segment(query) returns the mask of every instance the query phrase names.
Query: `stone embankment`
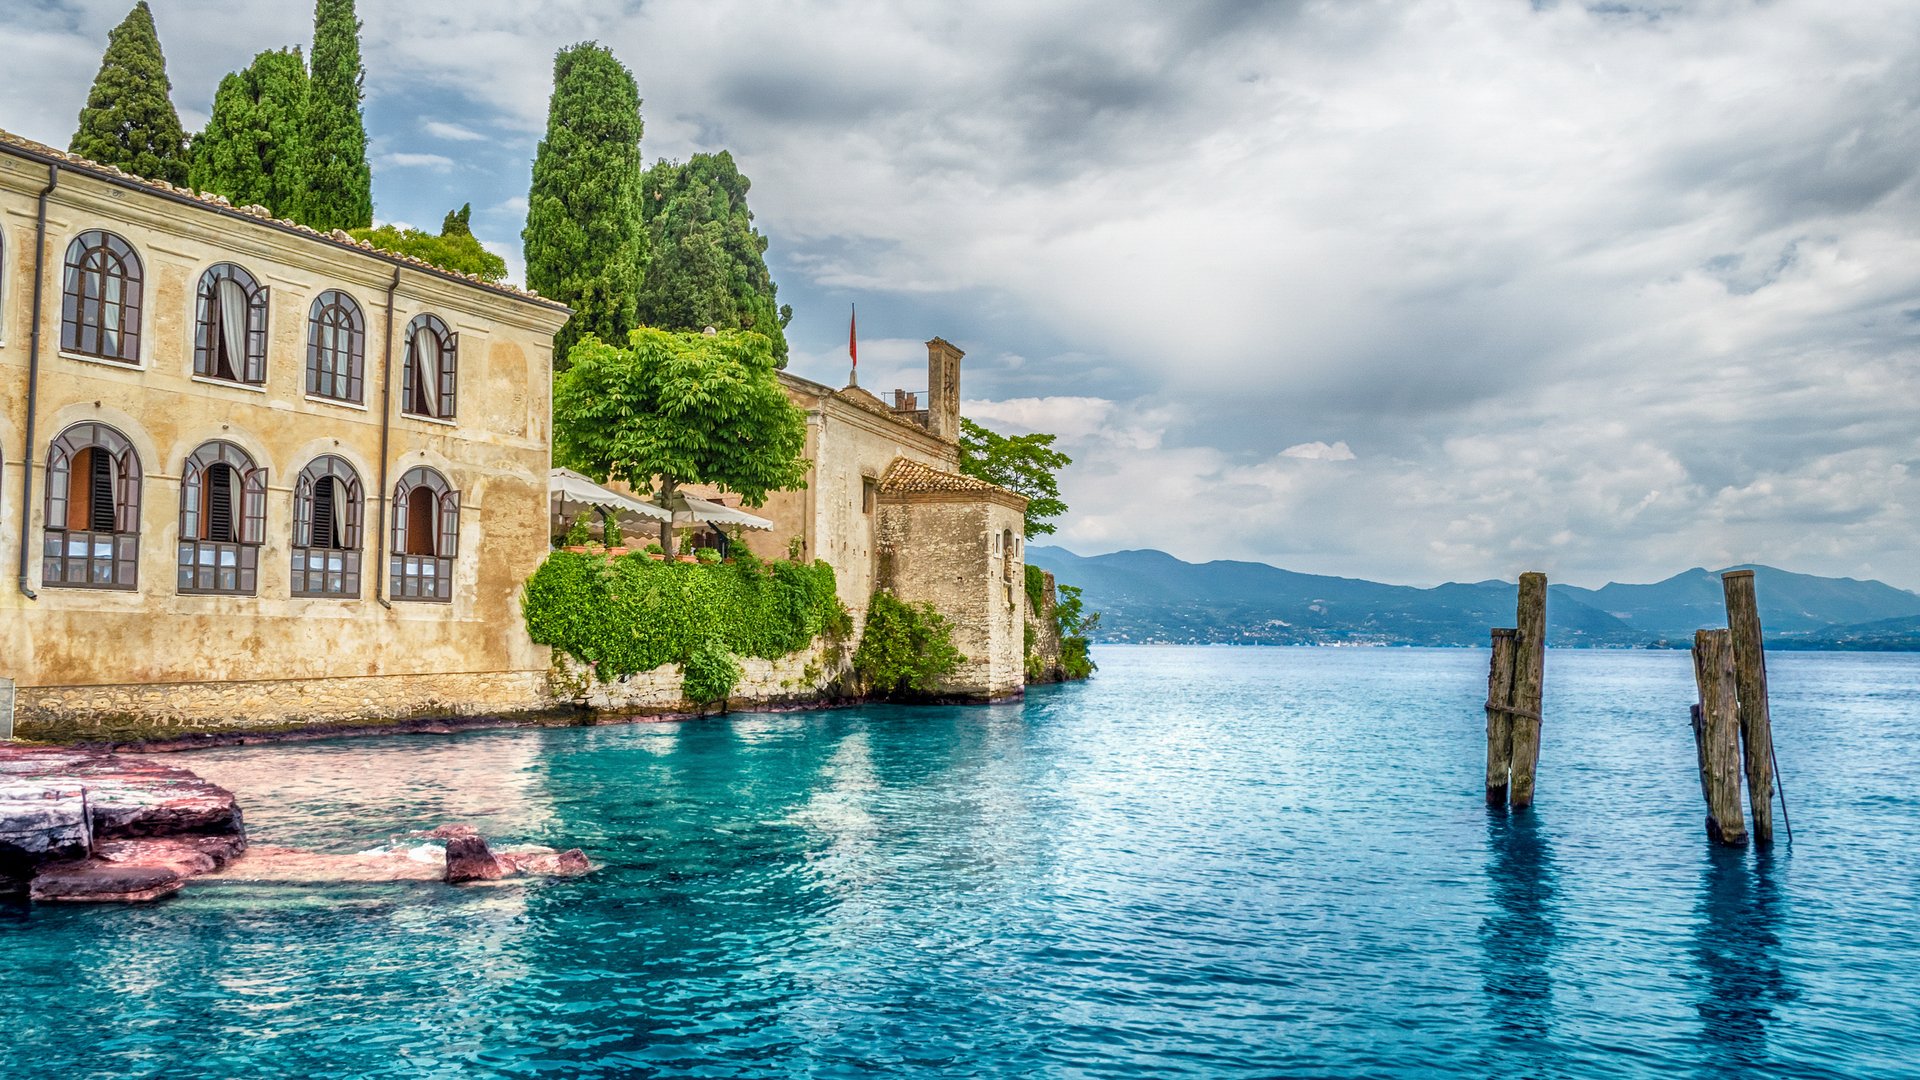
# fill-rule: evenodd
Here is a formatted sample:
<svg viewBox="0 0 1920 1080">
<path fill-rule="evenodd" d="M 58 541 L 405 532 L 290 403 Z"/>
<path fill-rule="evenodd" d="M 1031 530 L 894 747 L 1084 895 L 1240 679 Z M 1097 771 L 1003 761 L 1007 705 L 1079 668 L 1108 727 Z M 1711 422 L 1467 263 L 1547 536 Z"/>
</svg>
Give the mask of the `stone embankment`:
<svg viewBox="0 0 1920 1080">
<path fill-rule="evenodd" d="M 418 835 L 420 843 L 345 855 L 249 845 L 240 807 L 232 793 L 180 767 L 127 756 L 81 750 L 0 746 L 0 891 L 26 892 L 36 902 L 143 902 L 177 893 L 189 879 L 204 875 L 246 881 L 333 883 L 345 881 L 443 880 L 454 884 L 525 876 L 575 876 L 593 869 L 583 852 L 531 846 L 493 847 L 470 826 L 449 825 Z"/>
</svg>

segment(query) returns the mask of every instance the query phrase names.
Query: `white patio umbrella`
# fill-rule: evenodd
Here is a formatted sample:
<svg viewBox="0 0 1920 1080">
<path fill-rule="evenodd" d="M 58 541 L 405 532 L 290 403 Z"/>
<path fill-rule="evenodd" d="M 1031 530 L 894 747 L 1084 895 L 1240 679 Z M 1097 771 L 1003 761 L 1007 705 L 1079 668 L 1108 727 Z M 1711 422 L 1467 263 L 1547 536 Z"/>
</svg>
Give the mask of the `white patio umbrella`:
<svg viewBox="0 0 1920 1080">
<path fill-rule="evenodd" d="M 550 497 L 557 520 L 567 521 L 567 506 L 601 509 L 622 517 L 643 519 L 654 523 L 673 521 L 675 516 L 668 510 L 652 503 L 612 491 L 595 483 L 585 476 L 569 469 L 555 467 L 549 474 Z"/>
</svg>

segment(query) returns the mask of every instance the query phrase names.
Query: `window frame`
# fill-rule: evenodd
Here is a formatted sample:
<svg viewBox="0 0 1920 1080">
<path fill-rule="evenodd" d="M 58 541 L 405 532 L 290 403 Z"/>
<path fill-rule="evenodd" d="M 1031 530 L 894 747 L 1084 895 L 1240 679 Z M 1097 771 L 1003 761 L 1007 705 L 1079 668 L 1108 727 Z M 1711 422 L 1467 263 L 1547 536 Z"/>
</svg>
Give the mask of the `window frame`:
<svg viewBox="0 0 1920 1080">
<path fill-rule="evenodd" d="M 255 464 L 251 455 L 234 443 L 224 440 L 209 440 L 187 457 L 181 476 L 179 532 L 176 538 L 176 591 L 182 595 L 258 595 L 259 555 L 264 543 L 268 470 Z M 205 494 L 205 479 L 216 465 L 229 467 L 237 474 L 239 532 L 233 540 L 216 540 L 203 535 L 206 531 L 201 504 Z"/>
<path fill-rule="evenodd" d="M 318 294 L 309 308 L 307 327 L 306 395 L 308 399 L 365 407 L 365 319 L 363 307 L 349 294 L 339 289 L 327 289 Z M 322 367 L 323 347 L 321 341 L 322 329 L 332 329 L 337 339 L 325 348 L 325 355 L 338 358 L 344 352 L 347 368 L 343 373 L 332 366 Z M 323 326 L 323 318 L 334 312 L 340 312 L 346 323 L 343 329 L 336 320 Z M 336 394 L 325 388 L 344 383 L 344 394 Z M 346 334 L 344 351 L 338 342 L 337 334 Z"/>
<path fill-rule="evenodd" d="M 451 603 L 453 597 L 453 575 L 458 552 L 460 493 L 450 485 L 442 474 L 428 466 L 417 466 L 404 472 L 390 494 L 393 519 L 389 540 L 389 599 L 394 601 Z M 411 499 L 418 489 L 426 489 L 435 500 L 433 523 L 433 555 L 406 554 Z"/>
<path fill-rule="evenodd" d="M 137 449 L 124 433 L 101 421 L 80 421 L 62 430 L 48 444 L 43 498 L 41 586 L 45 587 L 138 592 L 140 501 L 143 473 Z M 105 451 L 117 469 L 113 482 L 115 528 L 110 532 L 67 528 L 72 463 L 83 450 Z M 72 580 L 75 561 L 84 569 L 84 580 Z M 98 580 L 104 568 L 107 580 Z M 75 537 L 83 547 L 76 551 Z"/>
<path fill-rule="evenodd" d="M 338 455 L 326 454 L 316 458 L 301 470 L 294 487 L 290 592 L 295 598 L 356 600 L 361 597 L 364 553 L 364 489 L 354 465 Z M 332 480 L 335 487 L 335 516 L 341 524 L 342 547 L 312 545 L 313 500 L 317 484 L 323 479 Z M 337 578 L 338 588 L 327 587 Z M 311 587 L 317 576 L 320 588 Z M 340 491 L 344 483 L 345 499 Z"/>
<path fill-rule="evenodd" d="M 449 328 L 447 323 L 434 313 L 420 313 L 408 323 L 405 336 L 402 387 L 400 401 L 402 415 L 451 423 L 457 418 L 457 395 L 459 334 Z M 437 413 L 415 408 L 414 396 L 416 357 L 415 340 L 419 333 L 433 333 L 438 340 L 440 353 L 438 367 L 433 382 Z"/>
<path fill-rule="evenodd" d="M 266 381 L 270 287 L 260 283 L 251 273 L 237 263 L 226 261 L 211 265 L 201 274 L 195 293 L 192 369 L 194 377 L 226 385 L 262 388 Z M 219 329 L 217 292 L 219 280 L 234 279 L 245 292 L 247 300 L 247 322 L 244 351 L 237 378 L 228 378 L 217 373 L 214 333 Z"/>
<path fill-rule="evenodd" d="M 68 356 L 128 367 L 140 368 L 144 303 L 144 265 L 136 249 L 120 235 L 100 228 L 79 232 L 68 244 L 62 270 L 62 294 L 60 312 L 60 352 Z M 88 308 L 87 285 L 91 275 L 99 275 L 99 291 L 91 301 L 96 319 L 104 313 L 108 259 L 118 264 L 119 299 L 113 303 L 116 311 L 116 347 L 112 352 L 105 349 L 106 330 L 103 322 L 90 322 L 85 318 Z M 94 256 L 98 256 L 99 267 L 88 266 Z M 87 346 L 87 334 L 92 333 L 92 347 Z"/>
</svg>

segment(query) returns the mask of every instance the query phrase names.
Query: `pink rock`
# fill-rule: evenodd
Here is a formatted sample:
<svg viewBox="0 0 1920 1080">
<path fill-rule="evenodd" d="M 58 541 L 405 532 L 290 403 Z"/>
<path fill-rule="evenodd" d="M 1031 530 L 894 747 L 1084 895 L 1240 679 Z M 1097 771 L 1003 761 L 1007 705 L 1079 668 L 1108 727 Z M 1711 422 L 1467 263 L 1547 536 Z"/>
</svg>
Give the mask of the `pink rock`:
<svg viewBox="0 0 1920 1080">
<path fill-rule="evenodd" d="M 169 839 L 108 840 L 95 847 L 95 859 L 119 867 L 149 867 L 168 870 L 183 878 L 214 871 L 219 865 L 211 855 L 192 844 Z"/>
<path fill-rule="evenodd" d="M 591 863 L 582 851 L 576 848 L 562 852 L 551 849 L 528 849 L 500 852 L 496 859 L 513 874 L 568 877 L 584 875 L 592 870 Z"/>
<path fill-rule="evenodd" d="M 474 881 L 497 880 L 504 876 L 504 869 L 491 852 L 484 838 L 477 835 L 466 835 L 449 838 L 446 848 L 445 882 L 455 884 Z"/>
<path fill-rule="evenodd" d="M 473 826 L 462 823 L 447 823 L 439 826 L 424 835 L 428 837 L 439 839 L 450 839 L 458 837 L 472 837 L 480 835 Z"/>
<path fill-rule="evenodd" d="M 94 860 L 57 864 L 42 869 L 31 884 L 30 895 L 35 902 L 147 902 L 171 895 L 182 887 L 186 878 L 166 867 L 150 865 L 124 865 Z"/>
</svg>

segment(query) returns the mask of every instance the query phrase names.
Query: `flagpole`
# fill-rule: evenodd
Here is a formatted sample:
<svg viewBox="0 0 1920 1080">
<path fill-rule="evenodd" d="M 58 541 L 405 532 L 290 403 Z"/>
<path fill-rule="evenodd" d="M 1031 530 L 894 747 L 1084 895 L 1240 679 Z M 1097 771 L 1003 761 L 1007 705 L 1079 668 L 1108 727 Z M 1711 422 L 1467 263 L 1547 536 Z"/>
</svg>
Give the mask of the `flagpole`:
<svg viewBox="0 0 1920 1080">
<path fill-rule="evenodd" d="M 857 314 L 854 304 L 850 303 L 849 342 L 850 373 L 849 380 L 849 387 L 857 387 Z"/>
</svg>

